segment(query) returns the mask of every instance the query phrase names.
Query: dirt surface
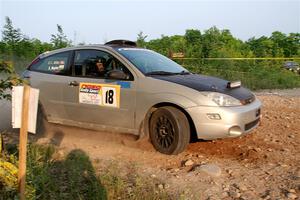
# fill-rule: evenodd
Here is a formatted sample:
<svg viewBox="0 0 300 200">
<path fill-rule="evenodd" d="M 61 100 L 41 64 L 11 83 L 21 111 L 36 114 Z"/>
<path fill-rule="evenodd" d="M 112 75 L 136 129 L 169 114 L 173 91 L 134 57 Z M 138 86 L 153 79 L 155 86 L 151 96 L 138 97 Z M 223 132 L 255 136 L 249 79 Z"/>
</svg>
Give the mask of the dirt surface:
<svg viewBox="0 0 300 200">
<path fill-rule="evenodd" d="M 261 126 L 249 134 L 240 138 L 211 141 L 198 141 L 190 144 L 186 151 L 176 156 L 169 156 L 158 153 L 147 140 L 137 141 L 135 137 L 130 135 L 113 133 L 106 133 L 47 123 L 45 127 L 47 135 L 39 139 L 37 143 L 46 143 L 50 141 L 59 147 L 61 156 L 74 149 L 81 149 L 89 154 L 94 164 L 96 170 L 100 171 L 114 163 L 118 166 L 120 174 L 131 173 L 130 166 L 134 165 L 137 173 L 160 181 L 157 189 L 165 190 L 176 199 L 183 197 L 185 199 L 300 199 L 300 89 L 289 92 L 277 92 L 263 91 L 256 94 L 263 103 Z"/>
</svg>

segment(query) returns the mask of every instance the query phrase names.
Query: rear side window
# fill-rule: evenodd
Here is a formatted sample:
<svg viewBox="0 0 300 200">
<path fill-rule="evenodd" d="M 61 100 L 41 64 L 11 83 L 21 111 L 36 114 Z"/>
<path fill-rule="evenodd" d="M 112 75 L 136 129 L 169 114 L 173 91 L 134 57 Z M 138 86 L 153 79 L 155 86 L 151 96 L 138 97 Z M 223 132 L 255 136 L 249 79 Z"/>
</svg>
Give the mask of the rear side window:
<svg viewBox="0 0 300 200">
<path fill-rule="evenodd" d="M 58 54 L 51 55 L 45 58 L 40 59 L 38 62 L 34 62 L 30 67 L 30 70 L 35 71 L 48 73 L 53 74 L 66 74 L 68 70 L 68 68 L 70 57 L 71 52 L 69 50 L 68 52 L 56 53 Z"/>
</svg>

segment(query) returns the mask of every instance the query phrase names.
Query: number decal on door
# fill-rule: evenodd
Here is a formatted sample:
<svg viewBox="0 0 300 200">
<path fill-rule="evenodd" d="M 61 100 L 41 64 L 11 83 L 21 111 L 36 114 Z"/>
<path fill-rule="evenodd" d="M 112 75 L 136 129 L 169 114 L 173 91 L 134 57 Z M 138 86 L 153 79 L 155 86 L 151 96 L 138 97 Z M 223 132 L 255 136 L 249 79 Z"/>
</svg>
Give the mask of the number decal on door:
<svg viewBox="0 0 300 200">
<path fill-rule="evenodd" d="M 106 101 L 104 102 L 111 104 L 113 104 L 113 99 L 114 91 L 112 90 L 108 90 L 106 93 Z"/>
<path fill-rule="evenodd" d="M 109 106 L 116 107 L 117 105 L 117 99 L 116 88 L 112 87 L 103 87 L 102 93 L 103 97 L 103 103 L 105 106 Z"/>
<path fill-rule="evenodd" d="M 120 85 L 99 84 L 89 83 L 80 83 L 79 92 L 79 103 L 90 104 L 102 106 L 115 107 L 119 108 L 120 104 Z"/>
</svg>

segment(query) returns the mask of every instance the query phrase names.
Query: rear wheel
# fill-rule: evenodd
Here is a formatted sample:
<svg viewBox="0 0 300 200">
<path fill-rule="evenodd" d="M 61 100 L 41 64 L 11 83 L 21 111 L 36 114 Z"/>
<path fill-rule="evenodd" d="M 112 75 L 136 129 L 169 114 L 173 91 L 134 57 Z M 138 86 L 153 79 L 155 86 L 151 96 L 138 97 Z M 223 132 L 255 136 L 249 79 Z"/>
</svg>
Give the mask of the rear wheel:
<svg viewBox="0 0 300 200">
<path fill-rule="evenodd" d="M 45 133 L 45 126 L 47 121 L 44 113 L 44 110 L 41 104 L 39 104 L 38 107 L 37 115 L 36 130 L 36 134 L 40 137 L 42 137 Z"/>
<path fill-rule="evenodd" d="M 176 154 L 180 153 L 184 151 L 190 140 L 190 128 L 189 123 L 184 113 L 177 109 L 173 107 L 162 107 L 157 109 L 152 115 L 150 121 L 149 132 L 151 141 L 156 150 L 162 153 L 167 154 Z"/>
</svg>

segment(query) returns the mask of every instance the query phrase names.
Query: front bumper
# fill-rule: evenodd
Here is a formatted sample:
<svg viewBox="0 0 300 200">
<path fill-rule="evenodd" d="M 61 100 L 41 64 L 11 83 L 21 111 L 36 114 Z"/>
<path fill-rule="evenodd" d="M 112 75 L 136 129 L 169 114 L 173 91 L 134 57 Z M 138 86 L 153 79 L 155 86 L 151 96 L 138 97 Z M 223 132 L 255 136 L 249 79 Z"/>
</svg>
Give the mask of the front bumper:
<svg viewBox="0 0 300 200">
<path fill-rule="evenodd" d="M 220 138 L 237 137 L 244 134 L 249 132 L 258 126 L 261 115 L 260 111 L 262 103 L 257 99 L 255 101 L 247 105 L 232 107 L 220 107 L 202 106 L 192 107 L 186 109 L 193 121 L 196 129 L 198 138 L 201 139 L 210 140 Z M 207 114 L 218 114 L 222 119 L 210 119 Z"/>
</svg>

